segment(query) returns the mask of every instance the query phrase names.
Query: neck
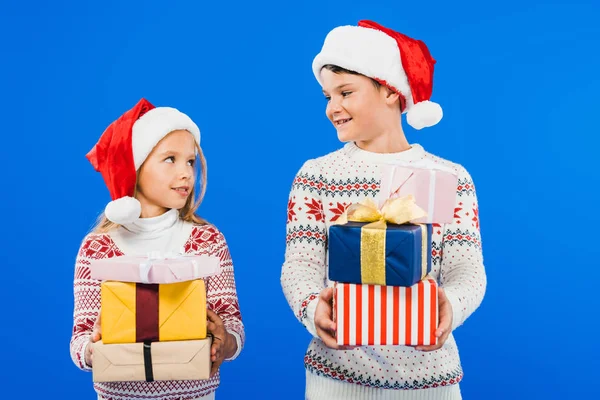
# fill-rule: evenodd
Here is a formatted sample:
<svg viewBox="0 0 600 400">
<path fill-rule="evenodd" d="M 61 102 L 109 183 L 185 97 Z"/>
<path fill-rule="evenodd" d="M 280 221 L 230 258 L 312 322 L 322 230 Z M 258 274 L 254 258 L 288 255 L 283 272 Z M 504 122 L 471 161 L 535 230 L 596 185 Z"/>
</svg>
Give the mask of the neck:
<svg viewBox="0 0 600 400">
<path fill-rule="evenodd" d="M 125 229 L 133 233 L 140 234 L 148 234 L 152 235 L 159 234 L 173 227 L 179 219 L 179 211 L 175 209 L 170 209 L 168 211 L 153 217 L 147 217 L 143 216 L 137 220 L 131 223 L 123 225 Z"/>
<path fill-rule="evenodd" d="M 111 232 L 111 236 L 119 248 L 126 254 L 144 255 L 151 251 L 166 252 L 179 252 L 191 233 L 192 224 L 186 224 L 179 217 L 179 211 L 176 209 L 171 209 L 164 213 L 156 217 L 148 218 L 140 218 L 131 223 L 122 225 L 121 227 Z"/>
<path fill-rule="evenodd" d="M 397 125 L 384 128 L 381 133 L 371 140 L 363 141 L 355 141 L 356 146 L 363 150 L 375 153 L 397 153 L 405 151 L 411 148 L 411 147 L 399 122 Z"/>
<path fill-rule="evenodd" d="M 140 218 L 152 218 L 157 217 L 165 213 L 170 210 L 169 209 L 155 205 L 151 205 L 144 202 L 145 201 L 140 201 L 142 208 L 141 206 L 142 212 L 141 210 Z"/>
</svg>

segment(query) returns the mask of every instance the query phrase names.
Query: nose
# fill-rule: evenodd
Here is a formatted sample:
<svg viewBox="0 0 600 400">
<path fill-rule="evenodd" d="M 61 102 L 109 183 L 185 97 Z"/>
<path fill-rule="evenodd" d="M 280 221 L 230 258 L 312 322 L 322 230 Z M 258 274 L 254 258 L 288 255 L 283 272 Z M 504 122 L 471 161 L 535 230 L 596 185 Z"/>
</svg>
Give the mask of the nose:
<svg viewBox="0 0 600 400">
<path fill-rule="evenodd" d="M 179 169 L 178 174 L 180 178 L 181 179 L 188 180 L 192 177 L 193 173 L 193 166 L 188 165 L 187 162 L 184 164 Z"/>
<path fill-rule="evenodd" d="M 327 108 L 327 113 L 331 116 L 342 111 L 341 102 L 333 96 L 328 103 Z"/>
</svg>

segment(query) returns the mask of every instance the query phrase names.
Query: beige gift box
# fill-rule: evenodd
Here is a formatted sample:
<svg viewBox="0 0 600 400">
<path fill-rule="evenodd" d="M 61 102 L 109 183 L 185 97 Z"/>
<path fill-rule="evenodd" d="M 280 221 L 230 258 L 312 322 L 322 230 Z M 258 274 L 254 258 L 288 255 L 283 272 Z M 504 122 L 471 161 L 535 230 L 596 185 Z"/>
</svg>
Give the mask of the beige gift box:
<svg viewBox="0 0 600 400">
<path fill-rule="evenodd" d="M 100 341 L 93 344 L 93 382 L 147 381 L 188 380 L 209 380 L 211 367 L 210 353 L 212 338 L 208 337 L 205 339 L 180 341 L 124 344 L 105 344 Z"/>
</svg>

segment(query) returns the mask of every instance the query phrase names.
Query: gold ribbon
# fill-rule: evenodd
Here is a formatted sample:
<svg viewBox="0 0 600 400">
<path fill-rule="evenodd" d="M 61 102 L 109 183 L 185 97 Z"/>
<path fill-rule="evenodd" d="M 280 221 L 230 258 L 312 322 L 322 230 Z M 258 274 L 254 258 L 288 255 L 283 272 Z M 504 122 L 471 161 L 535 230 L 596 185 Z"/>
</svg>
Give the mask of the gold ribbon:
<svg viewBox="0 0 600 400">
<path fill-rule="evenodd" d="M 371 222 L 361 227 L 361 282 L 367 284 L 386 285 L 385 264 L 385 243 L 386 231 L 388 222 L 400 225 L 418 219 L 427 215 L 425 211 L 417 205 L 413 195 L 408 195 L 403 197 L 387 200 L 379 210 L 373 200 L 368 198 L 356 204 L 352 204 L 338 220 L 337 224 L 344 224 L 349 221 L 358 222 Z M 422 232 L 422 278 L 427 274 L 427 259 L 426 255 L 427 243 L 427 226 L 420 224 Z"/>
</svg>

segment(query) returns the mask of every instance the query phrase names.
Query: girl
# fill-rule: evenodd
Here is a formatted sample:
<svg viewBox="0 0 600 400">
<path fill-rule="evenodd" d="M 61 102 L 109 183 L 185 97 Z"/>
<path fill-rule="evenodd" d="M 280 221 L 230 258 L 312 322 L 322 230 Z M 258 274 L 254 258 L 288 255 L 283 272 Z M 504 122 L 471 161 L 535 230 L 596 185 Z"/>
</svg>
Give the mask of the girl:
<svg viewBox="0 0 600 400">
<path fill-rule="evenodd" d="M 78 253 L 74 281 L 74 324 L 70 347 L 72 360 L 80 369 L 90 371 L 93 364 L 92 343 L 101 339 L 100 312 L 100 282 L 90 278 L 89 260 L 132 254 L 144 255 L 151 251 L 197 253 L 208 253 L 220 257 L 222 274 L 206 279 L 208 330 L 214 337 L 211 352 L 213 366 L 210 379 L 203 381 L 175 381 L 94 383 L 99 400 L 124 400 L 134 398 L 149 398 L 158 400 L 213 399 L 214 393 L 220 382 L 219 367 L 223 360 L 234 360 L 241 351 L 245 336 L 236 291 L 232 261 L 224 236 L 216 227 L 207 223 L 195 214 L 203 198 L 206 187 L 206 164 L 200 145 L 200 132 L 196 124 L 186 115 L 173 108 L 163 107 L 156 108 L 143 98 L 138 104 L 119 118 L 108 127 L 87 157 L 97 171 L 101 172 L 112 198 L 94 231 L 85 237 Z M 198 159 L 201 165 L 199 169 L 201 193 L 196 201 L 195 190 Z"/>
<path fill-rule="evenodd" d="M 464 167 L 428 153 L 418 144 L 409 144 L 401 127 L 401 114 L 406 112 L 408 124 L 418 129 L 436 124 L 442 118 L 441 107 L 430 101 L 434 63 L 425 44 L 370 21 L 362 21 L 356 26 L 344 26 L 333 29 L 326 38 L 321 51 L 313 61 L 313 70 L 327 101 L 326 114 L 336 129 L 339 140 L 346 143 L 339 151 L 305 162 L 293 183 L 288 204 L 287 244 L 281 279 L 283 291 L 294 313 L 314 337 L 305 355 L 306 383 L 306 399 L 323 399 L 461 399 L 459 384 L 463 376 L 457 348 L 452 332 L 478 308 L 487 287 L 480 242 L 477 199 L 471 177 Z M 434 346 L 373 346 L 342 348 L 336 345 L 335 335 L 336 325 L 332 318 L 332 283 L 327 278 L 327 234 L 329 226 L 336 221 L 350 204 L 378 196 L 381 186 L 381 169 L 383 164 L 453 169 L 458 176 L 454 222 L 443 225 L 434 225 L 432 240 L 432 275 L 439 283 L 439 327 L 436 332 L 438 344 Z"/>
</svg>

